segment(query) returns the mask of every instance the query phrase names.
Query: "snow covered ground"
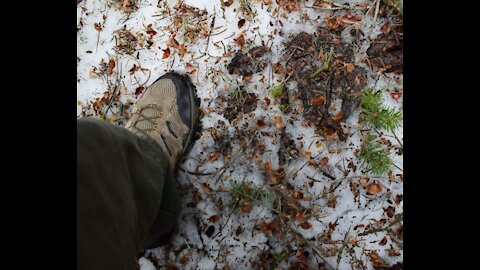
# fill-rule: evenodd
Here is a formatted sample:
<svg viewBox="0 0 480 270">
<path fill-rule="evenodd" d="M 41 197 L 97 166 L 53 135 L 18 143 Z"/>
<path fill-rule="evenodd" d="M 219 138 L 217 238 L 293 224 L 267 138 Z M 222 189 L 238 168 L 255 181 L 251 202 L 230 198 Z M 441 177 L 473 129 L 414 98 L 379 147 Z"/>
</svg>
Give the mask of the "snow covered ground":
<svg viewBox="0 0 480 270">
<path fill-rule="evenodd" d="M 393 133 L 384 130 L 379 136 L 391 149 L 391 157 L 395 165 L 390 174 L 378 177 L 360 170 L 356 153 L 361 146 L 363 124 L 359 121 L 360 109 L 356 109 L 344 123 L 343 129 L 348 136 L 345 142 L 319 135 L 313 126 L 304 121 L 301 99 L 292 98 L 288 113 L 283 110 L 278 100 L 272 96 L 272 88 L 284 82 L 288 93 L 295 93 L 298 84 L 283 73 L 274 71 L 276 63 L 286 64 L 290 59 L 285 55 L 286 45 L 291 37 L 303 31 L 311 35 L 324 27 L 332 16 L 343 18 L 348 27 L 340 33 L 344 43 L 354 43 L 350 30 L 359 29 L 363 37 L 356 45 L 354 66 L 367 70 L 367 86 L 382 91 L 386 105 L 402 110 L 403 74 L 381 73 L 367 64 L 367 50 L 373 41 L 385 31 L 387 18 L 375 14 L 377 1 L 360 0 L 344 1 L 286 1 L 249 0 L 220 1 L 84 0 L 77 4 L 77 117 L 93 116 L 122 126 L 140 93 L 165 72 L 173 70 L 190 75 L 201 100 L 202 120 L 202 133 L 186 159 L 179 174 L 179 189 L 184 197 L 185 207 L 176 235 L 171 245 L 147 251 L 139 261 L 140 269 L 402 269 L 388 267 L 403 261 L 403 156 L 402 127 Z M 275 194 L 276 200 L 293 201 L 295 209 L 303 209 L 294 216 L 266 202 L 240 206 L 232 202 L 232 183 L 247 181 Z M 250 75 L 230 74 L 227 68 L 238 50 L 245 52 L 257 46 L 265 46 L 269 51 L 262 57 L 265 67 Z M 253 110 L 227 117 L 230 96 L 241 93 L 238 89 L 254 94 L 257 101 Z M 279 158 L 285 133 L 289 136 L 297 153 L 283 161 Z M 361 18 L 343 17 L 348 11 Z"/>
</svg>

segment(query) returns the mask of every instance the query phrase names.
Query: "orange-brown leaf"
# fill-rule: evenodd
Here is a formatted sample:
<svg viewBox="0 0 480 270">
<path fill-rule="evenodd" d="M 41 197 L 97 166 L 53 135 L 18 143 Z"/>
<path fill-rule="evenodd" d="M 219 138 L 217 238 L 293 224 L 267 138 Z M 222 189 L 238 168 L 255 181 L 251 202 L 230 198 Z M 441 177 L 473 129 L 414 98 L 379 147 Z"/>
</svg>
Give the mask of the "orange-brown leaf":
<svg viewBox="0 0 480 270">
<path fill-rule="evenodd" d="M 240 19 L 242 20 L 239 20 L 237 26 L 239 27 L 237 28 L 242 28 L 244 25 L 246 21 L 245 19 Z"/>
<path fill-rule="evenodd" d="M 147 26 L 147 30 L 146 31 L 148 35 L 152 36 L 157 34 L 157 33 L 154 29 L 153 31 L 152 24 L 150 24 Z"/>
<path fill-rule="evenodd" d="M 208 157 L 208 161 L 213 161 L 217 160 L 220 154 L 219 152 L 215 151 L 211 153 L 210 154 Z"/>
<path fill-rule="evenodd" d="M 245 42 L 245 40 L 243 32 L 242 32 L 237 39 L 235 39 L 236 44 L 242 47 L 244 46 Z"/>
<path fill-rule="evenodd" d="M 264 167 L 265 165 L 265 170 L 267 173 L 271 173 L 272 171 L 272 163 L 270 161 L 266 161 Z"/>
<path fill-rule="evenodd" d="M 380 31 L 381 30 L 384 35 L 388 35 L 388 34 L 391 30 L 390 22 L 388 21 L 381 27 Z"/>
<path fill-rule="evenodd" d="M 384 264 L 384 262 L 383 261 L 375 251 L 373 251 L 368 254 L 368 255 L 370 258 L 370 260 L 375 267 L 378 267 Z"/>
<path fill-rule="evenodd" d="M 172 34 L 169 39 L 168 41 L 169 45 L 173 47 L 178 49 L 179 44 L 177 40 L 175 38 L 175 34 Z"/>
<path fill-rule="evenodd" d="M 349 13 L 347 13 L 341 17 L 341 21 L 346 24 L 353 24 L 362 20 L 362 17 L 361 17 L 357 15 L 352 14 L 348 12 Z"/>
<path fill-rule="evenodd" d="M 265 126 L 265 122 L 264 121 L 260 119 L 261 120 L 257 120 L 256 127 L 257 129 L 262 127 Z"/>
<path fill-rule="evenodd" d="M 135 93 L 136 96 L 138 96 L 143 92 L 145 88 L 143 86 L 139 86 L 141 87 L 136 88 Z"/>
<path fill-rule="evenodd" d="M 285 128 L 285 124 L 283 122 L 282 118 L 279 116 L 275 116 L 274 120 L 275 122 L 275 124 L 278 129 L 282 129 Z"/>
<path fill-rule="evenodd" d="M 328 3 L 323 0 L 318 0 L 312 5 L 314 6 L 326 9 L 328 9 L 332 8 L 332 4 L 330 3 Z"/>
<path fill-rule="evenodd" d="M 328 157 L 323 157 L 321 160 L 320 165 L 323 167 L 327 165 L 328 165 L 329 159 Z"/>
<path fill-rule="evenodd" d="M 390 93 L 390 95 L 394 100 L 398 100 L 402 95 L 402 92 L 393 92 L 395 93 Z"/>
<path fill-rule="evenodd" d="M 112 75 L 116 64 L 115 65 L 115 60 L 111 59 L 110 58 L 107 71 L 108 75 Z"/>
<path fill-rule="evenodd" d="M 221 137 L 219 136 L 221 136 L 219 131 L 217 129 L 213 128 L 212 128 L 210 133 L 211 133 L 212 138 L 216 141 Z"/>
<path fill-rule="evenodd" d="M 366 187 L 368 185 L 369 179 L 367 178 L 361 177 L 363 178 L 360 178 L 359 182 L 362 186 Z"/>
<path fill-rule="evenodd" d="M 272 223 L 262 223 L 264 224 L 260 225 L 260 228 L 263 233 L 268 236 L 271 236 L 273 232 L 274 228 L 274 224 Z"/>
<path fill-rule="evenodd" d="M 309 101 L 310 104 L 315 106 L 319 106 L 323 104 L 325 100 L 326 99 L 322 96 L 316 96 L 318 97 L 311 98 Z"/>
<path fill-rule="evenodd" d="M 312 152 L 308 151 L 303 151 L 299 154 L 303 157 L 310 158 L 312 156 Z"/>
<path fill-rule="evenodd" d="M 229 0 L 225 2 L 224 1 L 224 5 L 227 7 L 231 6 L 233 4 L 234 0 Z"/>
<path fill-rule="evenodd" d="M 170 48 L 167 47 L 164 51 L 163 49 L 164 52 L 162 56 L 162 59 L 165 59 L 169 57 L 171 52 L 170 53 Z"/>
<path fill-rule="evenodd" d="M 187 53 L 187 49 L 186 45 L 183 45 L 183 44 L 179 46 L 178 51 L 179 49 L 179 54 L 182 56 Z"/>
<path fill-rule="evenodd" d="M 354 64 L 350 63 L 346 63 L 345 66 L 347 72 L 349 73 L 353 72 L 355 68 Z"/>
<path fill-rule="evenodd" d="M 209 195 L 213 194 L 213 190 L 207 185 L 209 184 L 204 183 L 203 182 L 201 186 L 202 188 L 202 189 L 205 193 Z"/>
<path fill-rule="evenodd" d="M 216 222 L 220 219 L 220 215 L 213 215 L 207 219 L 212 223 L 215 223 Z"/>
<path fill-rule="evenodd" d="M 180 257 L 179 261 L 182 265 L 186 264 L 189 260 L 188 256 L 185 255 L 185 256 Z"/>
<path fill-rule="evenodd" d="M 134 63 L 133 67 L 129 70 L 130 75 L 132 75 L 137 71 L 141 68 L 140 67 L 135 65 Z"/>
<path fill-rule="evenodd" d="M 341 111 L 337 113 L 333 116 L 332 117 L 333 120 L 337 122 L 340 122 L 343 118 L 345 115 L 345 113 Z"/>
<path fill-rule="evenodd" d="M 304 197 L 302 192 L 295 191 L 293 194 L 294 198 L 298 200 L 304 199 L 302 198 Z"/>
<path fill-rule="evenodd" d="M 252 210 L 253 206 L 251 203 L 246 203 L 242 205 L 241 208 L 242 212 L 247 213 L 248 213 Z"/>
<path fill-rule="evenodd" d="M 94 27 L 97 31 L 101 32 L 103 29 L 100 23 L 94 23 Z"/>
<path fill-rule="evenodd" d="M 306 221 L 302 223 L 301 222 L 300 227 L 301 227 L 306 230 L 311 228 L 313 226 L 310 222 Z"/>
<path fill-rule="evenodd" d="M 366 187 L 367 194 L 368 193 L 372 195 L 375 195 L 381 192 L 382 190 L 382 186 L 380 184 L 376 183 L 373 183 L 371 184 Z"/>
</svg>

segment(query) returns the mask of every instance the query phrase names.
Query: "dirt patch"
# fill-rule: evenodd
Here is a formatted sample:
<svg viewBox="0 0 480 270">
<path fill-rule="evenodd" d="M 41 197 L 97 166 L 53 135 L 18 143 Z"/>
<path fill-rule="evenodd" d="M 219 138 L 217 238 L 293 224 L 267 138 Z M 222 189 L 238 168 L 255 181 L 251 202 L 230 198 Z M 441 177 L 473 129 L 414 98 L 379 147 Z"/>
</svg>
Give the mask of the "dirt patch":
<svg viewBox="0 0 480 270">
<path fill-rule="evenodd" d="M 369 58 L 369 65 L 376 70 L 383 72 L 391 72 L 401 74 L 403 74 L 403 26 L 399 26 L 391 29 L 390 22 L 387 22 L 382 28 L 384 31 L 370 46 L 367 51 Z"/>
<path fill-rule="evenodd" d="M 403 74 L 403 8 L 400 7 L 399 1 L 393 0 L 382 1 L 379 10 L 379 16 L 384 18 L 388 21 L 381 27 L 382 34 L 379 35 L 375 41 L 373 41 L 367 51 L 367 54 L 369 58 L 368 64 L 372 69 L 382 72 L 391 72 L 401 74 Z"/>
<path fill-rule="evenodd" d="M 280 142 L 281 142 L 281 145 L 278 151 L 279 165 L 280 166 L 282 166 L 289 163 L 292 159 L 294 159 L 298 158 L 299 152 L 289 134 L 284 130 L 282 130 Z"/>
<path fill-rule="evenodd" d="M 256 95 L 252 93 L 249 93 L 243 89 L 243 86 L 229 94 L 226 101 L 228 103 L 224 109 L 225 113 L 225 118 L 232 124 L 237 118 L 239 113 L 245 114 L 253 111 L 257 108 L 258 99 Z"/>
<path fill-rule="evenodd" d="M 230 74 L 238 74 L 244 76 L 249 76 L 260 71 L 264 69 L 267 64 L 263 58 L 267 50 L 264 46 L 258 46 L 251 49 L 246 53 L 242 53 L 241 51 L 238 51 L 230 63 L 227 67 Z"/>
<path fill-rule="evenodd" d="M 339 123 L 347 119 L 350 115 L 359 105 L 359 93 L 366 85 L 366 70 L 354 64 L 354 50 L 352 44 L 343 43 L 340 38 L 325 28 L 321 28 L 313 35 L 303 32 L 291 37 L 286 46 L 285 57 L 289 59 L 286 68 L 287 73 L 297 84 L 298 90 L 297 94 L 303 105 L 303 114 L 305 118 L 315 125 L 317 133 L 327 136 L 338 136 L 341 141 L 347 139 Z M 341 103 L 341 109 L 332 104 L 336 101 Z"/>
</svg>

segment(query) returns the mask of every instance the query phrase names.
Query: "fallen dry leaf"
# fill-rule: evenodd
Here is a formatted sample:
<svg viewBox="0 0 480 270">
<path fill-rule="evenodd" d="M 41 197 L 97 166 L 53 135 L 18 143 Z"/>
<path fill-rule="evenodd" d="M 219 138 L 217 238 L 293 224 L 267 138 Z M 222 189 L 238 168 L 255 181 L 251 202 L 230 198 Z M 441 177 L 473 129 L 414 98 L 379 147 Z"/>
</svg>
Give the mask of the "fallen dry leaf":
<svg viewBox="0 0 480 270">
<path fill-rule="evenodd" d="M 353 72 L 355 68 L 354 64 L 350 63 L 346 63 L 345 65 L 347 73 L 348 72 L 349 73 Z"/>
<path fill-rule="evenodd" d="M 306 230 L 311 228 L 313 226 L 310 222 L 306 221 L 302 223 L 301 222 L 300 227 L 301 227 Z"/>
<path fill-rule="evenodd" d="M 362 17 L 361 17 L 357 15 L 352 14 L 348 12 L 346 14 L 341 17 L 341 21 L 346 24 L 353 24 L 362 20 Z"/>
<path fill-rule="evenodd" d="M 247 213 L 248 213 L 252 210 L 253 206 L 251 203 L 246 203 L 242 205 L 241 208 L 242 212 Z"/>
<path fill-rule="evenodd" d="M 402 92 L 393 92 L 395 93 L 390 93 L 390 95 L 394 100 L 398 100 L 402 95 Z"/>
<path fill-rule="evenodd" d="M 273 175 L 272 176 L 272 181 L 275 183 L 279 181 L 281 181 L 285 179 L 285 172 L 284 168 L 279 168 L 278 170 L 274 171 Z"/>
<path fill-rule="evenodd" d="M 154 29 L 153 31 L 152 24 L 149 24 L 147 27 L 146 31 L 148 35 L 152 36 L 157 34 L 157 33 Z"/>
<path fill-rule="evenodd" d="M 304 127 L 309 127 L 311 122 L 309 120 L 305 119 L 301 121 L 301 126 Z"/>
<path fill-rule="evenodd" d="M 265 122 L 262 120 L 257 120 L 256 125 L 256 127 L 257 129 L 262 127 L 265 126 Z"/>
<path fill-rule="evenodd" d="M 393 217 L 395 213 L 395 207 L 389 206 L 389 207 L 385 209 L 385 212 L 389 218 L 393 218 Z"/>
<path fill-rule="evenodd" d="M 186 264 L 189 260 L 188 256 L 185 255 L 185 256 L 180 257 L 179 261 L 182 265 Z"/>
<path fill-rule="evenodd" d="M 385 235 L 383 238 L 379 243 L 380 246 L 384 246 L 387 242 L 387 238 Z"/>
<path fill-rule="evenodd" d="M 385 250 L 388 252 L 388 255 L 394 257 L 399 256 L 402 254 L 390 248 Z"/>
<path fill-rule="evenodd" d="M 268 236 L 271 236 L 273 232 L 274 228 L 274 224 L 272 223 L 264 223 L 260 225 L 260 228 L 263 233 Z"/>
<path fill-rule="evenodd" d="M 210 133 L 211 133 L 212 138 L 216 141 L 220 138 L 220 132 L 218 132 L 218 130 L 214 128 L 212 128 Z"/>
<path fill-rule="evenodd" d="M 94 23 L 94 27 L 97 31 L 101 32 L 103 30 L 101 24 L 99 23 Z"/>
<path fill-rule="evenodd" d="M 223 4 L 227 7 L 231 6 L 233 4 L 234 0 L 229 0 L 223 3 Z"/>
<path fill-rule="evenodd" d="M 339 122 L 342 120 L 345 115 L 346 114 L 342 111 L 341 111 L 337 113 L 333 116 L 332 117 L 332 118 L 334 121 Z"/>
<path fill-rule="evenodd" d="M 175 48 L 177 48 L 179 45 L 178 41 L 175 38 L 176 34 L 174 32 L 169 38 L 169 40 L 167 42 L 169 45 Z"/>
<path fill-rule="evenodd" d="M 302 157 L 310 158 L 312 156 L 312 152 L 308 151 L 301 151 L 300 154 Z"/>
<path fill-rule="evenodd" d="M 381 192 L 382 190 L 382 186 L 380 184 L 376 183 L 373 183 L 371 184 L 366 187 L 367 194 L 368 193 L 372 195 L 375 195 Z"/>
<path fill-rule="evenodd" d="M 302 248 L 298 248 L 295 254 L 295 256 L 297 259 L 301 259 L 302 256 L 304 251 Z"/>
<path fill-rule="evenodd" d="M 207 185 L 209 184 L 204 183 L 203 182 L 201 186 L 203 191 L 208 195 L 209 195 L 213 194 L 213 190 Z"/>
<path fill-rule="evenodd" d="M 272 163 L 270 161 L 266 161 L 264 167 L 265 165 L 265 170 L 267 173 L 271 173 L 272 171 Z"/>
<path fill-rule="evenodd" d="M 129 70 L 130 75 L 134 75 L 134 73 L 140 69 L 140 67 L 135 65 L 134 63 L 133 67 Z"/>
<path fill-rule="evenodd" d="M 143 92 L 145 88 L 143 86 L 139 86 L 141 87 L 136 88 L 135 93 L 136 96 L 138 96 Z"/>
<path fill-rule="evenodd" d="M 275 116 L 275 124 L 278 129 L 282 129 L 286 127 L 285 126 L 281 117 L 279 116 Z"/>
<path fill-rule="evenodd" d="M 239 20 L 237 26 L 239 27 L 237 28 L 242 28 L 244 25 L 246 21 L 245 19 L 240 19 L 242 20 Z"/>
<path fill-rule="evenodd" d="M 368 254 L 368 256 L 369 256 L 372 263 L 375 267 L 378 267 L 384 264 L 383 261 L 375 251 L 373 251 Z"/>
<path fill-rule="evenodd" d="M 170 48 L 167 47 L 164 51 L 163 49 L 164 52 L 162 56 L 162 59 L 165 59 L 169 57 L 170 55 Z"/>
<path fill-rule="evenodd" d="M 388 35 L 388 34 L 391 30 L 390 22 L 388 21 L 381 27 L 380 31 L 381 30 L 384 35 Z"/>
<path fill-rule="evenodd" d="M 293 195 L 295 199 L 300 200 L 304 198 L 302 197 L 304 197 L 302 192 L 299 192 L 295 191 Z"/>
<path fill-rule="evenodd" d="M 320 8 L 328 9 L 332 8 L 332 4 L 324 1 L 325 0 L 318 0 L 312 5 Z"/>
<path fill-rule="evenodd" d="M 211 153 L 210 153 L 208 157 L 208 161 L 213 161 L 217 160 L 220 155 L 220 153 L 216 151 L 215 151 Z"/>
<path fill-rule="evenodd" d="M 111 60 L 110 58 L 107 71 L 108 75 L 112 75 L 113 73 L 113 71 L 115 67 L 115 62 L 112 58 Z"/>
<path fill-rule="evenodd" d="M 362 186 L 366 187 L 368 185 L 369 179 L 367 178 L 362 177 L 359 181 Z"/>
<path fill-rule="evenodd" d="M 334 30 L 339 30 L 344 27 L 343 23 L 342 23 L 341 19 L 333 15 L 331 16 L 330 16 L 325 19 L 326 23 L 326 27 L 329 29 Z"/>
<path fill-rule="evenodd" d="M 273 1 L 274 0 L 263 0 L 263 3 L 266 5 L 270 5 L 268 6 L 272 5 Z"/>
<path fill-rule="evenodd" d="M 395 202 L 398 206 L 400 204 L 403 199 L 403 195 L 398 194 L 398 196 L 397 194 L 395 198 Z"/>
<path fill-rule="evenodd" d="M 243 47 L 245 43 L 244 35 L 243 32 L 242 32 L 237 39 L 235 39 L 236 44 L 240 46 L 241 47 Z"/>
<path fill-rule="evenodd" d="M 215 223 L 216 222 L 220 219 L 220 215 L 213 215 L 207 219 L 212 223 Z"/>
<path fill-rule="evenodd" d="M 180 45 L 179 45 L 177 49 L 178 49 L 180 56 L 184 57 L 182 56 L 184 55 L 187 53 L 187 49 L 186 45 L 182 45 L 184 44 Z"/>
<path fill-rule="evenodd" d="M 329 159 L 328 157 L 323 157 L 321 160 L 320 165 L 323 167 L 327 165 L 328 165 Z"/>
<path fill-rule="evenodd" d="M 322 96 L 316 96 L 318 97 L 311 98 L 309 101 L 310 104 L 315 106 L 319 106 L 323 104 L 325 100 L 326 99 Z"/>
</svg>

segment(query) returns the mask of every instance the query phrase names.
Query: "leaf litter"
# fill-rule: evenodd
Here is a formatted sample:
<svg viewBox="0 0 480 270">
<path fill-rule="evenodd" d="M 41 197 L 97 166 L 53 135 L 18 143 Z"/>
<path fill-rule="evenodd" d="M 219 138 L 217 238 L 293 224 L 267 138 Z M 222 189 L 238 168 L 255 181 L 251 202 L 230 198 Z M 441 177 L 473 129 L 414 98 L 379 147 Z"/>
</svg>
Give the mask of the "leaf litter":
<svg viewBox="0 0 480 270">
<path fill-rule="evenodd" d="M 378 15 L 370 1 L 298 1 L 294 0 L 262 1 L 249 0 L 209 2 L 199 1 L 111 1 L 105 6 L 90 0 L 77 2 L 77 41 L 79 45 L 77 60 L 79 117 L 92 116 L 123 126 L 137 98 L 152 82 L 166 71 L 175 70 L 191 75 L 201 101 L 202 130 L 197 134 L 199 138 L 182 165 L 178 177 L 178 190 L 183 197 L 185 206 L 173 239 L 167 246 L 143 252 L 139 268 L 200 269 L 403 269 L 403 178 L 401 153 L 403 149 L 401 127 L 393 133 L 370 126 L 361 111 L 362 91 L 367 87 L 379 91 L 386 106 L 401 109 L 403 97 L 402 74 L 402 11 L 395 1 L 380 1 Z M 389 153 L 394 165 L 383 175 L 377 175 L 359 163 L 365 129 L 369 130 Z"/>
</svg>

